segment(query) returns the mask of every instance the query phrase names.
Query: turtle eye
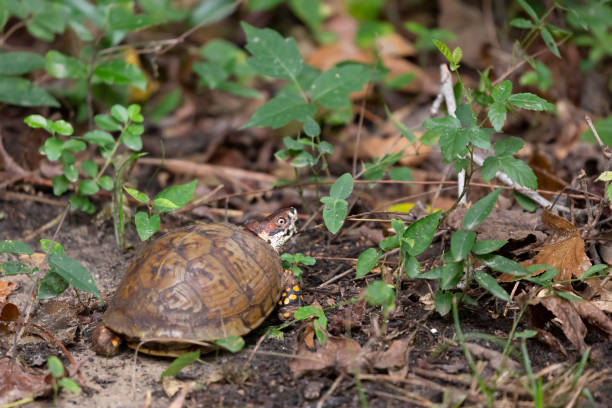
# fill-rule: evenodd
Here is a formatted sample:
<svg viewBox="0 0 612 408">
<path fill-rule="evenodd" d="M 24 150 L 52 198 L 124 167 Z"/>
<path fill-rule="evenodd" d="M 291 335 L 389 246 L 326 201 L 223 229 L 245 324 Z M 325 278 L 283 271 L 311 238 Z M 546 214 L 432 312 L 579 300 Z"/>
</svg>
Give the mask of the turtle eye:
<svg viewBox="0 0 612 408">
<path fill-rule="evenodd" d="M 281 226 L 285 225 L 286 221 L 284 218 L 278 218 L 276 222 L 277 226 Z"/>
</svg>

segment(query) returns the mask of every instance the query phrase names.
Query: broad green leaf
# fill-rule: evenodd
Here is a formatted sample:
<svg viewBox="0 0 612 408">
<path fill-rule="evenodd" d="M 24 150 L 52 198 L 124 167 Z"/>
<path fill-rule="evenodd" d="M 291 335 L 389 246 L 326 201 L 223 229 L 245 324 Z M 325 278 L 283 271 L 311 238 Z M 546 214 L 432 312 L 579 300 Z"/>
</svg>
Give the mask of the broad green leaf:
<svg viewBox="0 0 612 408">
<path fill-rule="evenodd" d="M 310 137 L 314 138 L 320 135 L 321 129 L 318 123 L 311 117 L 307 117 L 305 121 L 304 122 L 304 132 Z"/>
<path fill-rule="evenodd" d="M 468 151 L 468 145 L 470 141 L 470 133 L 462 129 L 456 129 L 458 130 L 445 132 L 440 135 L 439 144 L 441 150 L 445 161 L 447 162 L 451 162 L 458 156 L 462 157 L 466 155 Z"/>
<path fill-rule="evenodd" d="M 107 61 L 101 63 L 95 68 L 92 80 L 95 84 L 101 82 L 111 85 L 130 85 L 144 91 L 146 89 L 147 79 L 141 70 L 136 65 L 128 64 L 124 59 L 117 59 L 113 60 Z"/>
<path fill-rule="evenodd" d="M 449 292 L 439 291 L 435 293 L 434 302 L 434 306 L 436 311 L 442 316 L 444 316 L 450 312 L 452 306 L 452 302 L 453 294 Z"/>
<path fill-rule="evenodd" d="M 306 103 L 299 97 L 295 95 L 278 95 L 262 106 L 258 108 L 251 118 L 240 129 L 252 127 L 264 127 L 269 126 L 275 129 L 285 126 L 293 120 L 297 120 L 303 122 L 312 117 L 316 113 L 317 109 L 315 105 Z"/>
<path fill-rule="evenodd" d="M 455 288 L 463 276 L 464 274 L 464 261 L 458 262 L 452 262 L 445 264 L 442 268 L 442 275 L 440 279 L 440 289 L 446 290 Z"/>
<path fill-rule="evenodd" d="M 409 181 L 413 180 L 411 169 L 407 167 L 397 167 L 395 168 L 389 169 L 389 176 L 391 180 L 402 181 Z"/>
<path fill-rule="evenodd" d="M 51 50 L 46 54 L 45 61 L 45 69 L 50 75 L 56 78 L 71 78 L 73 79 L 86 78 L 88 73 L 87 72 L 87 66 L 77 59 L 63 54 L 55 50 Z"/>
<path fill-rule="evenodd" d="M 456 230 L 451 237 L 451 252 L 453 256 L 453 260 L 456 262 L 463 261 L 472 249 L 475 243 L 476 233 L 473 231 Z"/>
<path fill-rule="evenodd" d="M 38 292 L 38 299 L 42 300 L 52 298 L 64 292 L 69 286 L 68 282 L 61 276 L 52 269 L 45 274 L 45 275 L 41 281 Z"/>
<path fill-rule="evenodd" d="M 122 126 L 109 115 L 105 114 L 99 114 L 94 117 L 94 121 L 97 126 L 107 131 L 117 131 L 122 129 Z M 114 143 L 114 138 L 113 141 Z"/>
<path fill-rule="evenodd" d="M 233 13 L 239 3 L 234 0 L 200 0 L 199 5 L 194 8 L 190 13 L 189 22 L 191 26 L 212 24 L 225 18 Z"/>
<path fill-rule="evenodd" d="M 247 43 L 245 47 L 252 55 L 248 60 L 248 64 L 259 73 L 263 75 L 284 79 L 291 79 L 295 81 L 303 66 L 303 60 L 296 43 L 293 38 L 284 38 L 277 32 L 268 28 L 259 29 L 248 24 L 242 21 L 241 25 L 247 37 Z"/>
<path fill-rule="evenodd" d="M 511 136 L 512 137 L 507 137 L 498 141 L 494 145 L 494 151 L 496 156 L 511 155 L 515 154 L 522 148 L 524 143 L 523 140 L 517 137 Z"/>
<path fill-rule="evenodd" d="M 73 134 L 74 130 L 71 124 L 63 120 L 59 120 L 55 121 L 49 121 L 48 124 L 53 131 L 62 135 L 68 136 Z M 66 146 L 66 143 L 63 145 Z M 84 149 L 80 149 L 78 150 L 82 150 Z"/>
<path fill-rule="evenodd" d="M 324 197 L 320 200 L 324 203 L 323 214 L 324 222 L 328 230 L 333 234 L 337 233 L 339 231 L 343 224 L 348 211 L 348 203 L 342 199 L 337 199 L 330 197 Z"/>
<path fill-rule="evenodd" d="M 45 252 L 53 253 L 64 254 L 64 249 L 62 245 L 58 242 L 48 239 L 40 239 L 41 249 Z"/>
<path fill-rule="evenodd" d="M 99 291 L 89 271 L 77 261 L 73 259 L 60 254 L 50 254 L 48 259 L 49 265 L 53 267 L 53 270 L 68 282 L 72 286 L 78 289 L 94 294 L 98 299 L 103 300 Z"/>
<path fill-rule="evenodd" d="M 81 168 L 85 174 L 86 174 L 93 178 L 96 177 L 98 170 L 98 166 L 94 161 L 90 160 L 85 160 L 81 162 Z"/>
<path fill-rule="evenodd" d="M 488 291 L 495 296 L 499 298 L 508 302 L 511 300 L 508 294 L 499 284 L 494 277 L 481 270 L 476 270 L 474 277 L 476 281 L 480 286 Z"/>
<path fill-rule="evenodd" d="M 27 265 L 21 262 L 13 261 L 6 261 L 1 263 L 0 264 L 0 276 L 4 274 L 4 275 L 9 276 L 21 274 L 30 274 L 36 272 Z"/>
<path fill-rule="evenodd" d="M 503 102 L 509 98 L 511 94 L 512 90 L 512 81 L 506 80 L 495 86 L 491 93 L 491 96 L 495 102 Z"/>
<path fill-rule="evenodd" d="M 380 258 L 380 252 L 375 248 L 368 248 L 360 254 L 356 264 L 356 278 L 364 276 L 370 272 L 374 268 L 378 262 Z"/>
<path fill-rule="evenodd" d="M 512 95 L 508 98 L 508 102 L 513 105 L 523 109 L 538 111 L 553 111 L 556 109 L 555 106 L 544 99 L 530 93 L 520 93 Z"/>
<path fill-rule="evenodd" d="M 476 242 L 472 248 L 472 253 L 479 255 L 489 254 L 490 253 L 496 251 L 505 245 L 509 241 L 497 240 L 485 240 Z"/>
<path fill-rule="evenodd" d="M 27 116 L 24 120 L 24 121 L 29 127 L 34 128 L 43 128 L 50 132 L 51 126 L 50 128 L 49 122 L 51 122 L 41 115 L 35 114 Z"/>
<path fill-rule="evenodd" d="M 70 182 L 65 175 L 58 175 L 53 178 L 52 182 L 53 186 L 53 192 L 55 196 L 60 196 L 68 190 L 70 183 Z"/>
<path fill-rule="evenodd" d="M 496 202 L 501 191 L 501 187 L 497 189 L 480 200 L 470 207 L 463 219 L 462 225 L 463 229 L 470 231 L 475 229 L 481 223 L 486 219 L 492 210 Z"/>
<path fill-rule="evenodd" d="M 145 241 L 155 234 L 159 229 L 161 222 L 159 214 L 154 214 L 150 217 L 144 212 L 140 211 L 135 214 L 134 220 L 138 234 L 141 241 Z"/>
<path fill-rule="evenodd" d="M 438 211 L 434 213 L 424 217 L 411 224 L 405 231 L 403 235 L 404 239 L 412 240 L 415 244 L 409 248 L 405 248 L 407 253 L 413 256 L 417 256 L 427 249 L 433 240 L 435 231 L 436 231 L 442 212 Z"/>
<path fill-rule="evenodd" d="M 198 360 L 200 357 L 200 351 L 199 349 L 195 351 L 183 354 L 176 358 L 162 373 L 159 380 L 166 376 L 174 376 L 179 373 L 182 369 Z"/>
<path fill-rule="evenodd" d="M 498 132 L 500 132 L 506 120 L 507 113 L 507 109 L 505 103 L 499 102 L 493 102 L 489 107 L 488 113 L 488 117 L 494 129 Z"/>
<path fill-rule="evenodd" d="M 517 191 L 513 191 L 513 195 L 518 204 L 525 210 L 529 212 L 533 212 L 538 208 L 538 204 L 530 198 L 527 196 Z"/>
<path fill-rule="evenodd" d="M 294 167 L 298 168 L 305 167 L 311 167 L 315 165 L 316 165 L 317 161 L 310 153 L 303 151 L 302 151 L 295 156 L 293 161 L 291 161 L 291 165 Z"/>
<path fill-rule="evenodd" d="M 135 14 L 131 13 L 126 8 L 119 6 L 114 7 L 110 7 L 108 15 L 108 21 L 110 30 L 115 31 L 136 31 L 151 26 L 160 24 L 166 21 L 161 15 L 142 14 L 144 13 Z"/>
<path fill-rule="evenodd" d="M 107 191 L 112 191 L 114 184 L 113 179 L 106 175 L 102 175 L 97 181 L 98 185 L 103 189 Z"/>
<path fill-rule="evenodd" d="M 380 241 L 379 246 L 383 251 L 387 251 L 391 249 L 398 248 L 399 246 L 399 239 L 398 235 L 392 235 Z"/>
<path fill-rule="evenodd" d="M 58 357 L 52 355 L 48 358 L 47 365 L 52 376 L 56 378 L 62 377 L 64 374 L 64 367 Z"/>
<path fill-rule="evenodd" d="M 141 106 L 137 104 L 132 104 L 127 107 L 127 113 L 130 120 L 136 124 L 142 123 L 144 120 L 144 118 L 141 113 Z"/>
<path fill-rule="evenodd" d="M 409 278 L 416 278 L 419 276 L 420 270 L 420 265 L 418 261 L 415 256 L 409 255 L 408 255 L 405 260 L 404 267 L 404 271 Z"/>
<path fill-rule="evenodd" d="M 511 180 L 522 186 L 533 190 L 537 190 L 537 178 L 531 168 L 524 162 L 511 156 L 503 156 L 499 158 L 499 165 L 501 170 L 509 176 Z"/>
<path fill-rule="evenodd" d="M 60 107 L 59 102 L 42 88 L 35 85 L 30 81 L 26 79 L 15 77 L 0 77 L 0 102 L 14 105 L 30 107 L 43 106 Z"/>
<path fill-rule="evenodd" d="M 150 200 L 148 196 L 146 194 L 135 189 L 129 188 L 124 186 L 124 190 L 132 197 L 136 200 L 141 203 L 148 203 Z"/>
<path fill-rule="evenodd" d="M 350 105 L 349 93 L 361 90 L 369 78 L 371 69 L 361 64 L 351 64 L 338 67 L 334 67 L 323 73 L 319 76 L 311 86 L 311 94 L 312 100 L 330 109 L 336 109 Z"/>
<path fill-rule="evenodd" d="M 84 179 L 86 180 L 81 180 L 78 184 L 78 188 L 79 194 L 86 196 L 95 194 L 99 191 L 99 187 L 95 181 L 91 179 Z"/>
<path fill-rule="evenodd" d="M 83 139 L 88 142 L 100 146 L 112 145 L 115 141 L 114 137 L 109 133 L 105 131 L 101 130 L 94 130 L 89 132 L 88 132 L 83 135 Z"/>
<path fill-rule="evenodd" d="M 517 276 L 523 276 L 529 273 L 523 266 L 516 262 L 502 256 L 498 255 L 486 254 L 488 255 L 477 255 L 476 258 L 479 262 L 492 269 L 496 271 L 511 274 Z"/>
<path fill-rule="evenodd" d="M 130 149 L 134 151 L 139 151 L 143 148 L 141 135 L 142 134 L 141 130 L 142 126 L 140 124 L 138 128 L 133 127 L 137 125 L 130 125 L 121 134 L 120 138 L 123 144 Z"/>
<path fill-rule="evenodd" d="M 126 123 L 130 120 L 129 115 L 127 109 L 123 106 L 119 104 L 118 104 L 111 106 L 111 115 L 117 122 L 122 123 Z"/>
<path fill-rule="evenodd" d="M 15 75 L 21 75 L 43 67 L 45 63 L 45 59 L 40 55 L 35 53 L 14 51 L 16 52 L 6 52 L 0 53 L 0 75 L 6 76 Z"/>
<path fill-rule="evenodd" d="M 64 141 L 62 149 L 63 149 L 63 153 L 74 152 L 82 151 L 86 149 L 86 145 L 83 141 L 72 138 L 65 141 Z"/>
<path fill-rule="evenodd" d="M 193 180 L 193 181 L 182 185 L 178 185 L 169 187 L 157 194 L 153 201 L 154 209 L 159 212 L 168 212 L 184 206 L 192 199 L 197 182 L 197 180 Z M 167 202 L 173 203 L 170 206 Z"/>
<path fill-rule="evenodd" d="M 214 341 L 215 344 L 233 353 L 235 353 L 243 349 L 245 345 L 244 339 L 240 336 L 234 335 L 236 336 L 230 336 Z"/>
<path fill-rule="evenodd" d="M 60 379 L 59 378 L 58 385 L 61 387 L 66 390 L 71 392 L 76 395 L 80 395 L 81 391 L 81 387 L 77 384 L 75 380 L 69 377 L 65 377 Z"/>
<path fill-rule="evenodd" d="M 56 137 L 49 137 L 45 142 L 39 150 L 41 154 L 46 155 L 49 160 L 54 161 L 59 159 L 62 153 L 63 147 L 63 142 L 60 138 Z"/>
<path fill-rule="evenodd" d="M 353 189 L 353 179 L 350 173 L 345 173 L 338 178 L 330 188 L 330 197 L 338 199 L 345 199 L 349 197 Z"/>
</svg>

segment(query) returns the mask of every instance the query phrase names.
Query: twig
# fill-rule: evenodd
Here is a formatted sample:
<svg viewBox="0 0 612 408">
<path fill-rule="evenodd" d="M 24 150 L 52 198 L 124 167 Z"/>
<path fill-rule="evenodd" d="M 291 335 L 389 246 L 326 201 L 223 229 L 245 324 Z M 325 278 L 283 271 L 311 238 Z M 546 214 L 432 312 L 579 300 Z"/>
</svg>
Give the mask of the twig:
<svg viewBox="0 0 612 408">
<path fill-rule="evenodd" d="M 342 380 L 345 376 L 345 372 L 341 372 L 338 376 L 334 381 L 328 391 L 321 397 L 317 403 L 316 408 L 322 408 L 326 400 L 331 396 Z"/>
</svg>

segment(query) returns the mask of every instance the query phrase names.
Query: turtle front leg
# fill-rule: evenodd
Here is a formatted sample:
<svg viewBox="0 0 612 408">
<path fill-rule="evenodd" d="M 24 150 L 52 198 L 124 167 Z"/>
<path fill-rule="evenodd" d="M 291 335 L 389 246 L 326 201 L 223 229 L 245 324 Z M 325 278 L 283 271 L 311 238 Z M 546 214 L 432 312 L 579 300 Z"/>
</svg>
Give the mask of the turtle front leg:
<svg viewBox="0 0 612 408">
<path fill-rule="evenodd" d="M 281 285 L 284 289 L 278 302 L 279 306 L 278 316 L 280 320 L 288 320 L 292 318 L 294 313 L 302 304 L 302 293 L 300 285 L 296 276 L 291 271 L 286 269 L 283 274 L 281 281 Z"/>
<path fill-rule="evenodd" d="M 122 341 L 121 337 L 116 334 L 109 329 L 104 324 L 100 323 L 94 330 L 92 334 L 92 348 L 96 354 L 111 357 L 118 354 Z"/>
</svg>

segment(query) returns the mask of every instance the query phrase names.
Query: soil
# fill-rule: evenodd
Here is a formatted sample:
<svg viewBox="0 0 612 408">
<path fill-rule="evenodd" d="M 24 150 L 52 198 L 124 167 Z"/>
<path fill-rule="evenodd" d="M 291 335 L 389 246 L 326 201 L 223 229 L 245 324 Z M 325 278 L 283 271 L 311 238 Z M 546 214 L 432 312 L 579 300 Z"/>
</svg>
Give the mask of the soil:
<svg viewBox="0 0 612 408">
<path fill-rule="evenodd" d="M 383 349 L 394 339 L 411 338 L 407 363 L 403 369 L 406 378 L 423 378 L 425 371 L 443 371 L 450 374 L 448 379 L 430 378 L 426 381 L 401 384 L 382 380 L 387 371 L 372 369 L 370 373 L 381 374 L 381 380 L 356 381 L 356 376 L 344 370 L 341 363 L 324 370 L 311 371 L 297 378 L 290 368 L 291 356 L 304 347 L 308 323 L 298 323 L 284 328 L 282 336 L 264 339 L 260 346 L 256 345 L 266 327 L 282 324 L 275 315 L 271 315 L 259 329 L 245 337 L 246 347 L 236 354 L 220 351 L 202 355 L 202 363 L 191 364 L 175 377 L 160 381 L 160 376 L 172 360 L 168 358 L 145 356 L 127 349 L 113 359 L 97 356 L 90 349 L 91 331 L 99 321 L 104 308 L 95 298 L 81 292 L 78 299 L 71 288 L 58 298 L 42 301 L 33 314 L 33 321 L 43 326 L 65 345 L 78 365 L 83 383 L 81 396 L 62 391 L 57 401 L 57 406 L 108 407 L 167 407 L 173 398 L 165 391 L 191 381 L 196 383 L 187 395 L 184 406 L 191 407 L 316 407 L 319 399 L 330 393 L 322 406 L 329 407 L 360 407 L 360 389 L 371 407 L 419 406 L 398 388 L 441 404 L 443 387 L 452 386 L 465 389 L 461 384 L 454 384 L 450 375 L 470 372 L 460 347 L 455 344 L 442 348 L 455 333 L 452 319 L 442 317 L 425 309 L 422 299 L 430 290 L 427 282 L 405 280 L 399 289 L 396 310 L 390 315 L 386 339 L 378 338 L 383 320 L 379 309 L 356 302 L 328 309 L 329 331 L 333 336 L 350 337 L 363 346 Z M 92 217 L 75 212 L 68 214 L 57 237 L 65 248 L 67 255 L 79 260 L 91 271 L 106 301 L 110 300 L 123 272 L 140 245 L 134 231 L 129 227 L 127 239 L 137 248 L 123 253 L 117 249 L 111 220 L 94 221 Z M 333 276 L 350 269 L 351 265 L 343 261 L 319 260 L 315 266 L 304 268 L 304 300 L 306 304 L 337 305 L 359 295 L 373 277 L 353 280 L 353 272 L 325 286 L 318 287 Z M 0 239 L 21 239 L 61 213 L 61 208 L 30 201 L 0 201 L 0 211 L 6 215 L 0 222 Z M 462 307 L 459 319 L 464 333 L 483 333 L 505 339 L 510 330 L 517 310 L 512 309 L 504 316 L 504 305 L 483 292 L 475 292 L 479 307 Z M 355 237 L 332 239 L 321 228 L 300 233 L 292 242 L 286 252 L 301 252 L 310 256 L 354 257 L 371 244 L 363 238 L 355 243 Z M 32 329 L 20 341 L 16 351 L 19 359 L 34 370 L 43 370 L 48 356 L 57 355 L 70 368 L 70 362 L 55 342 L 38 334 Z M 559 363 L 576 361 L 581 356 L 564 343 L 570 354 L 568 358 L 533 340 L 527 342 L 534 371 Z M 590 367 L 609 368 L 612 364 L 611 345 L 593 333 L 586 340 L 600 351 Z M 29 277 L 18 276 L 5 278 L 19 282 L 19 287 L 8 299 L 23 310 L 34 280 Z M 609 385 L 592 392 L 599 406 L 608 406 L 612 394 Z M 0 336 L 0 352 L 10 352 L 13 334 Z M 178 227 L 181 222 L 171 216 L 164 219 L 166 228 Z M 31 406 L 52 406 L 54 402 L 49 398 L 35 401 Z M 499 346 L 484 340 L 476 340 L 479 345 L 501 351 Z M 51 238 L 52 228 L 37 238 Z M 519 331 L 527 328 L 524 318 L 519 325 Z M 35 239 L 29 243 L 40 251 Z"/>
</svg>

